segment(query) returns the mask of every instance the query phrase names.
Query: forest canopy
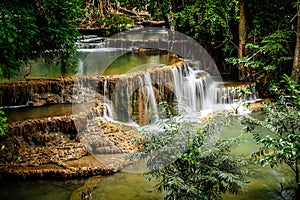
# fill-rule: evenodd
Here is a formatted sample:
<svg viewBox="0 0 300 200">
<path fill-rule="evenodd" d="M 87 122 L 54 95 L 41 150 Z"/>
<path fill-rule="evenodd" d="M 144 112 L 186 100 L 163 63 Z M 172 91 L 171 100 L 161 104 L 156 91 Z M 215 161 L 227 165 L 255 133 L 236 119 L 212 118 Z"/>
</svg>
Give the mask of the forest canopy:
<svg viewBox="0 0 300 200">
<path fill-rule="evenodd" d="M 42 56 L 47 59 L 51 59 L 55 55 L 61 57 L 62 65 L 65 65 L 69 56 L 75 51 L 75 44 L 78 33 L 75 23 L 75 21 L 80 15 L 81 0 L 60 1 L 54 0 L 41 0 L 29 1 L 11 0 L 11 1 L 0 2 L 0 61 L 0 76 L 6 78 L 10 78 L 16 75 L 21 67 L 25 65 L 28 60 Z"/>
</svg>

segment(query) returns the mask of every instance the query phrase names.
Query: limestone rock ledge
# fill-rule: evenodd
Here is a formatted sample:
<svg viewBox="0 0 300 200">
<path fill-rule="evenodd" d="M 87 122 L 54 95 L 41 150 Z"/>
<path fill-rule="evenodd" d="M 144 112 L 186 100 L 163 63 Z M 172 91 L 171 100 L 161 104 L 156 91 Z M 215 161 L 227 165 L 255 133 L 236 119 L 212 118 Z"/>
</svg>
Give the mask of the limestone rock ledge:
<svg viewBox="0 0 300 200">
<path fill-rule="evenodd" d="M 30 179 L 45 178 L 59 179 L 85 177 L 99 175 L 111 174 L 116 172 L 133 162 L 126 157 L 129 152 L 134 151 L 133 141 L 141 137 L 132 130 L 134 128 L 111 122 L 101 122 L 97 117 L 97 127 L 93 128 L 94 132 L 89 133 L 78 133 L 74 124 L 74 116 L 62 116 L 60 117 L 47 118 L 11 123 L 8 129 L 8 133 L 1 138 L 0 143 L 0 177 L 5 178 Z M 86 140 L 92 138 L 91 142 L 87 145 Z M 96 152 L 92 147 L 96 147 Z"/>
<path fill-rule="evenodd" d="M 103 162 L 94 155 L 85 156 L 81 158 L 71 161 L 58 163 L 53 162 L 52 164 L 49 163 L 36 166 L 24 166 L 16 164 L 17 165 L 6 167 L 8 166 L 2 166 L 0 169 L 0 173 L 3 178 L 26 179 L 42 179 L 40 178 L 49 179 L 65 179 L 86 177 L 111 174 L 115 173 L 132 162 L 125 158 L 126 154 L 121 154 L 115 155 L 107 155 L 104 162 Z"/>
</svg>

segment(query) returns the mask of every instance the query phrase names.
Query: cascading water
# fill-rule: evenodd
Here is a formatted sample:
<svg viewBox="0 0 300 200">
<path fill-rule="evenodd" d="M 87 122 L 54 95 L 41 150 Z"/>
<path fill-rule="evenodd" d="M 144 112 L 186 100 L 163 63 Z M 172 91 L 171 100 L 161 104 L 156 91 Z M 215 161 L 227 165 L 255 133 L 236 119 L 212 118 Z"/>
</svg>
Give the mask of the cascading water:
<svg viewBox="0 0 300 200">
<path fill-rule="evenodd" d="M 176 62 L 166 64 L 160 63 L 151 68 L 143 69 L 143 71 L 127 70 L 126 74 L 116 73 L 109 73 L 109 67 L 103 71 L 103 66 L 97 66 L 107 64 L 106 59 L 100 59 L 94 72 L 102 71 L 104 76 L 96 77 L 98 82 L 96 88 L 88 90 L 83 89 L 84 93 L 94 91 L 104 95 L 96 100 L 103 102 L 97 104 L 100 111 L 88 119 L 92 125 L 101 117 L 107 118 L 111 117 L 115 121 L 123 123 L 136 123 L 142 126 L 146 129 L 150 128 L 159 134 L 163 131 L 160 124 L 165 123 L 170 113 L 164 113 L 160 116 L 158 112 L 164 109 L 158 105 L 161 102 L 166 102 L 171 106 L 176 105 L 179 117 L 174 117 L 174 120 L 181 120 L 182 115 L 185 120 L 199 121 L 199 113 L 203 116 L 209 113 L 219 110 L 224 110 L 225 106 L 220 99 L 224 96 L 220 90 L 224 90 L 215 81 L 221 81 L 220 75 L 215 64 L 204 48 L 194 41 L 175 32 L 167 31 L 168 38 L 160 40 L 156 38 L 147 40 L 143 37 L 142 39 L 132 40 L 130 36 L 135 33 L 130 32 L 129 34 L 123 33 L 113 38 L 109 39 L 103 44 L 103 48 L 113 49 L 111 48 L 123 49 L 137 53 L 146 52 L 150 49 L 158 49 L 167 50 L 170 57 L 176 57 Z M 188 142 L 179 133 L 167 146 L 171 149 L 184 150 Z M 88 139 L 92 135 L 88 133 L 89 127 L 86 132 L 84 129 L 83 132 Z M 135 68 L 142 69 L 143 62 Z M 94 142 L 91 142 L 88 146 L 92 147 Z M 138 36 L 141 31 L 137 31 Z M 177 149 L 177 147 L 182 147 L 182 149 Z M 226 89 L 232 93 L 229 88 Z M 158 154 L 164 152 L 158 151 Z M 154 33 L 150 29 L 149 32 Z M 119 68 L 127 68 L 123 66 Z M 78 125 L 80 128 L 80 120 Z M 88 54 L 87 58 L 91 57 Z M 129 73 L 134 71 L 136 73 Z"/>
<path fill-rule="evenodd" d="M 111 103 L 109 103 L 109 101 L 106 96 L 107 85 L 107 81 L 105 79 L 104 83 L 103 92 L 103 99 L 104 103 L 103 110 L 103 117 L 107 119 L 112 119 L 113 117 L 113 113 Z"/>
<path fill-rule="evenodd" d="M 219 104 L 233 104 L 238 100 L 242 98 L 244 101 L 248 101 L 250 102 L 255 101 L 257 100 L 255 86 L 254 84 L 246 83 L 214 83 L 215 85 L 213 92 L 215 97 L 215 102 Z M 242 94 L 236 89 L 241 89 L 249 92 L 246 93 L 248 94 Z"/>
<path fill-rule="evenodd" d="M 212 78 L 209 74 L 202 70 L 197 69 L 193 69 L 189 63 L 185 63 L 183 68 L 173 68 L 172 70 L 174 90 L 175 95 L 178 101 L 178 108 L 181 112 L 185 112 L 187 114 L 191 114 L 199 112 L 203 110 L 210 109 L 215 102 L 214 97 L 212 92 L 214 87 Z"/>
<path fill-rule="evenodd" d="M 151 118 L 151 122 L 153 123 L 157 121 L 158 119 L 158 111 L 157 104 L 153 89 L 152 84 L 151 78 L 149 73 L 147 72 L 146 74 L 145 72 L 144 79 L 147 90 L 147 92 L 151 106 L 152 110 L 152 114 L 153 113 Z"/>
<path fill-rule="evenodd" d="M 84 61 L 83 60 L 79 60 L 78 64 L 78 68 L 77 75 L 83 75 L 84 71 Z"/>
<path fill-rule="evenodd" d="M 158 114 L 158 101 L 177 101 L 179 112 L 185 115 L 192 115 L 197 114 L 202 111 L 211 109 L 216 102 L 216 98 L 214 95 L 216 85 L 214 84 L 211 76 L 207 72 L 198 69 L 195 65 L 187 62 L 176 67 L 166 67 L 163 72 L 149 74 L 152 72 L 140 73 L 136 75 L 134 74 L 128 75 L 125 80 L 119 80 L 115 87 L 110 100 L 112 101 L 107 101 L 107 92 L 108 90 L 107 79 L 104 83 L 104 102 L 110 110 L 115 110 L 112 118 L 118 121 L 129 122 L 135 121 L 143 125 L 156 122 L 159 119 Z M 167 92 L 165 88 L 169 89 Z M 170 100 L 170 96 L 173 98 Z"/>
<path fill-rule="evenodd" d="M 199 68 L 196 63 L 185 62 L 173 67 L 169 66 L 162 69 L 157 69 L 149 70 L 145 72 L 123 75 L 118 78 L 105 78 L 102 91 L 103 95 L 102 101 L 103 117 L 109 119 L 127 123 L 136 122 L 141 125 L 145 125 L 150 123 L 154 123 L 159 120 L 158 111 L 158 102 L 162 101 L 175 102 L 177 103 L 178 112 L 183 115 L 192 117 L 200 113 L 209 113 L 217 110 L 224 109 L 224 104 L 233 104 L 238 97 L 233 85 L 229 87 L 227 85 L 221 86 L 213 80 L 212 76 Z M 86 81 L 78 80 L 80 94 L 79 95 L 80 100 L 85 101 L 85 99 L 90 98 L 88 94 L 96 92 L 96 88 L 92 89 Z M 250 95 L 243 97 L 247 100 L 254 100 L 256 95 Z"/>
</svg>

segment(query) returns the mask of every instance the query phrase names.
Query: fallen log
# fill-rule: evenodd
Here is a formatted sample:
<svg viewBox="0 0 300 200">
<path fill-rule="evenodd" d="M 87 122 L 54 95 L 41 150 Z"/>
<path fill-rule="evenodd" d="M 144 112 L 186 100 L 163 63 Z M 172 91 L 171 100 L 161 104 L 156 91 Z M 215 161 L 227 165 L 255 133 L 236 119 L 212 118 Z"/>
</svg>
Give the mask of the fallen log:
<svg viewBox="0 0 300 200">
<path fill-rule="evenodd" d="M 163 26 L 165 25 L 165 21 L 159 21 L 145 20 L 147 21 L 135 22 L 136 25 L 149 26 Z"/>
</svg>

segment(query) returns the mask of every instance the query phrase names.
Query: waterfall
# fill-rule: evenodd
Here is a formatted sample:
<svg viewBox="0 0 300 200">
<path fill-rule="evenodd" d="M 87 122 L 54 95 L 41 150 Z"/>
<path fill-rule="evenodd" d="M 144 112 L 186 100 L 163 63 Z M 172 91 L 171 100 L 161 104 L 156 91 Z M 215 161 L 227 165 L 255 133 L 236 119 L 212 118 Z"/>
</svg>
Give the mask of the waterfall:
<svg viewBox="0 0 300 200">
<path fill-rule="evenodd" d="M 119 121 L 126 122 L 130 122 L 135 121 L 141 124 L 153 123 L 158 120 L 157 98 L 156 96 L 155 89 L 153 86 L 153 81 L 149 72 L 144 72 L 146 73 L 141 73 L 125 75 L 121 76 L 122 78 L 118 80 L 111 95 L 110 96 L 112 104 L 111 107 L 114 111 L 114 119 Z M 105 81 L 104 86 L 106 92 L 107 89 L 107 84 Z M 106 97 L 103 99 L 107 99 Z"/>
<path fill-rule="evenodd" d="M 156 69 L 135 75 L 133 74 L 122 76 L 127 80 L 119 79 L 114 89 L 114 92 L 111 98 L 113 105 L 110 106 L 115 109 L 115 119 L 119 121 L 128 122 L 135 121 L 141 124 L 155 123 L 159 119 L 158 112 L 158 101 L 167 101 L 169 102 L 176 101 L 180 113 L 191 116 L 204 110 L 211 109 L 215 102 L 214 92 L 213 88 L 214 86 L 212 78 L 208 73 L 202 70 L 199 70 L 197 66 L 190 63 L 185 63 L 174 67 L 166 67 L 163 69 Z M 107 88 L 107 82 L 104 83 L 104 88 Z M 106 94 L 106 89 L 104 89 L 105 96 Z"/>
<path fill-rule="evenodd" d="M 141 72 L 129 74 L 100 77 L 79 78 L 77 84 L 77 88 L 76 92 L 78 97 L 79 102 L 86 102 L 97 99 L 101 101 L 100 106 L 102 117 L 112 120 L 128 123 L 135 122 L 141 125 L 151 124 L 159 120 L 158 109 L 158 102 L 165 101 L 172 105 L 177 104 L 178 112 L 185 116 L 196 119 L 195 116 L 200 114 L 205 115 L 214 111 L 227 109 L 232 109 L 235 99 L 239 98 L 238 94 L 235 90 L 236 87 L 244 87 L 249 88 L 254 92 L 254 87 L 247 83 L 239 84 L 221 84 L 213 81 L 213 77 L 205 71 L 200 69 L 199 63 L 182 62 L 172 66 L 162 66 L 151 69 L 145 72 Z M 255 100 L 255 93 L 242 97 L 246 100 Z M 103 91 L 102 97 L 100 97 Z"/>
<path fill-rule="evenodd" d="M 174 92 L 178 102 L 178 107 L 180 112 L 184 112 L 181 114 L 195 114 L 203 110 L 208 109 L 214 104 L 213 87 L 213 82 L 212 78 L 209 74 L 202 70 L 196 69 L 198 68 L 194 69 L 186 62 L 182 68 L 173 68 L 172 71 L 174 90 Z"/>
<path fill-rule="evenodd" d="M 104 80 L 103 95 L 103 103 L 104 101 L 103 109 L 103 117 L 107 119 L 107 118 L 109 119 L 113 119 L 113 113 L 111 103 L 110 104 L 109 99 L 106 98 L 107 82 L 107 80 Z"/>
<path fill-rule="evenodd" d="M 153 123 L 157 121 L 158 119 L 158 113 L 157 104 L 153 89 L 151 79 L 149 72 L 147 72 L 147 74 L 146 72 L 144 76 L 144 80 L 147 90 L 147 94 L 149 98 L 152 110 L 152 113 L 150 113 L 151 117 L 151 123 Z"/>
<path fill-rule="evenodd" d="M 78 63 L 78 70 L 77 75 L 83 75 L 84 73 L 84 61 L 80 59 Z"/>
<path fill-rule="evenodd" d="M 254 84 L 246 83 L 214 83 L 215 85 L 214 90 L 214 94 L 216 98 L 216 103 L 221 104 L 233 104 L 238 100 L 241 98 L 245 101 L 255 101 L 257 100 L 255 86 Z M 242 88 L 246 89 L 250 91 L 250 94 L 246 94 L 242 96 L 238 96 L 241 95 L 235 90 L 238 88 Z"/>
</svg>

